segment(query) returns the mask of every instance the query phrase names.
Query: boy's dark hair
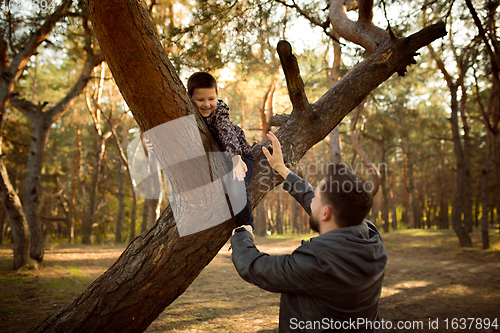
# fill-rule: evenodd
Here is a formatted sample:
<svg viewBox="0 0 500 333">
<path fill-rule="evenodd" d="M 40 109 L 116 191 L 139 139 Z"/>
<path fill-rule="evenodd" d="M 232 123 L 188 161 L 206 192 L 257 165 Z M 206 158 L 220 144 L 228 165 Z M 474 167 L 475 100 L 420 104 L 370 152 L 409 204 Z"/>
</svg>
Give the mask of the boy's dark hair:
<svg viewBox="0 0 500 333">
<path fill-rule="evenodd" d="M 217 92 L 217 83 L 215 78 L 210 74 L 206 72 L 196 72 L 189 77 L 187 84 L 188 94 L 189 92 L 190 97 L 192 97 L 194 90 L 194 89 L 201 88 L 215 88 L 216 94 Z"/>
<path fill-rule="evenodd" d="M 323 204 L 331 207 L 335 218 L 335 221 L 339 227 L 346 227 L 361 224 L 369 212 L 373 204 L 373 200 L 370 192 L 374 185 L 369 183 L 362 178 L 354 174 L 343 164 L 329 164 L 326 171 L 326 175 L 324 178 L 324 183 L 321 184 L 319 189 L 321 193 L 320 197 Z"/>
</svg>

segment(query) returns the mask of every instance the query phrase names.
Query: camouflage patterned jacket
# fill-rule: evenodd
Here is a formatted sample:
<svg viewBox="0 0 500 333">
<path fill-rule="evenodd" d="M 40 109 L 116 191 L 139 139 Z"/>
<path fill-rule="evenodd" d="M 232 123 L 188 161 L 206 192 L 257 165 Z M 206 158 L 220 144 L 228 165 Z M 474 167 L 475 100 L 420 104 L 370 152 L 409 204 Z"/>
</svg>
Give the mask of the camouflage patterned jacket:
<svg viewBox="0 0 500 333">
<path fill-rule="evenodd" d="M 229 108 L 225 102 L 221 100 L 219 100 L 216 110 L 207 117 L 204 118 L 212 134 L 216 140 L 221 150 L 232 156 L 235 155 L 239 155 L 243 157 L 251 152 L 251 149 L 246 140 L 244 132 L 240 127 L 232 123 L 229 118 Z"/>
</svg>

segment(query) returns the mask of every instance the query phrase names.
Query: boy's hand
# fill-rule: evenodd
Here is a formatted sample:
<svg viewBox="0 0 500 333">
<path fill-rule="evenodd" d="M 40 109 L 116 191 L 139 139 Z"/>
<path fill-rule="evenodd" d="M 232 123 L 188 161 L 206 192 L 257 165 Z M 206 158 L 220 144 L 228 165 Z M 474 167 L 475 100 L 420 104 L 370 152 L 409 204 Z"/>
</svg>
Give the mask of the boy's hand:
<svg viewBox="0 0 500 333">
<path fill-rule="evenodd" d="M 255 237 L 254 235 L 252 226 L 248 225 L 243 225 L 239 227 L 238 227 L 234 229 L 233 228 L 232 236 L 236 235 L 235 234 L 235 230 L 241 227 L 243 227 L 252 234 L 253 241 L 254 239 L 255 241 Z"/>
<path fill-rule="evenodd" d="M 244 163 L 239 155 L 237 155 L 233 157 L 233 180 L 237 179 L 240 181 L 244 181 L 245 176 L 248 169 L 245 163 Z"/>
<path fill-rule="evenodd" d="M 267 134 L 268 139 L 273 143 L 269 146 L 274 150 L 272 156 L 266 147 L 262 148 L 263 152 L 272 168 L 278 172 L 285 180 L 290 172 L 290 170 L 285 166 L 281 149 L 280 143 L 277 137 L 270 130 Z"/>
<path fill-rule="evenodd" d="M 232 236 L 236 235 L 235 234 L 236 229 L 243 227 L 248 231 L 250 232 L 252 236 L 252 240 L 255 241 L 255 237 L 254 235 L 252 226 L 248 225 L 243 225 L 238 227 L 234 229 L 233 228 Z M 231 244 L 228 249 L 229 252 L 232 248 Z"/>
</svg>

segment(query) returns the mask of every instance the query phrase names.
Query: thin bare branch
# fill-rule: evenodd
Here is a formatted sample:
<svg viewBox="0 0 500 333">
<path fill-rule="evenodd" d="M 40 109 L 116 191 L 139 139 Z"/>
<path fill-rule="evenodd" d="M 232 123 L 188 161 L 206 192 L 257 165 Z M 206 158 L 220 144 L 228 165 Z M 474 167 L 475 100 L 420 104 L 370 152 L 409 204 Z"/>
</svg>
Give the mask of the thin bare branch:
<svg viewBox="0 0 500 333">
<path fill-rule="evenodd" d="M 499 80 L 499 64 L 497 63 L 497 59 L 492 49 L 488 40 L 484 29 L 475 9 L 472 4 L 470 0 L 465 0 L 466 4 L 470 11 L 473 18 L 475 24 L 479 30 L 479 34 L 485 45 L 488 56 L 489 56 L 492 68 L 492 73 L 497 81 Z M 494 43 L 498 41 L 493 41 Z"/>
<path fill-rule="evenodd" d="M 329 21 L 323 22 L 321 22 L 317 19 L 313 17 L 307 12 L 301 8 L 292 0 L 292 5 L 288 4 L 285 0 L 273 0 L 289 8 L 293 8 L 294 9 L 301 15 L 309 21 L 314 25 L 324 28 L 327 28 L 329 24 Z"/>
</svg>

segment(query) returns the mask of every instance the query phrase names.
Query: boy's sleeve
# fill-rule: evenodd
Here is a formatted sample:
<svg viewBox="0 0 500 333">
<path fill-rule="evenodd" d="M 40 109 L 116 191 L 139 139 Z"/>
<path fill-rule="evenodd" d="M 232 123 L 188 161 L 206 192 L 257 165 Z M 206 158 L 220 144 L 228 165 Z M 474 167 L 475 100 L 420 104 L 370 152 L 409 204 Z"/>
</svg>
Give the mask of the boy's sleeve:
<svg viewBox="0 0 500 333">
<path fill-rule="evenodd" d="M 311 202 L 314 196 L 314 192 L 315 188 L 313 187 L 306 181 L 301 178 L 293 172 L 290 172 L 287 177 L 283 185 L 283 189 L 289 192 L 304 209 L 308 215 L 311 215 L 311 210 L 310 208 Z"/>
<path fill-rule="evenodd" d="M 229 116 L 228 108 L 226 104 L 222 102 L 217 108 L 214 112 L 216 112 L 214 124 L 215 130 L 213 134 L 217 140 L 222 146 L 220 147 L 222 151 L 230 153 L 234 155 L 238 155 L 242 156 L 244 155 L 238 139 L 238 135 L 234 127 L 234 124 L 230 121 Z"/>
</svg>

